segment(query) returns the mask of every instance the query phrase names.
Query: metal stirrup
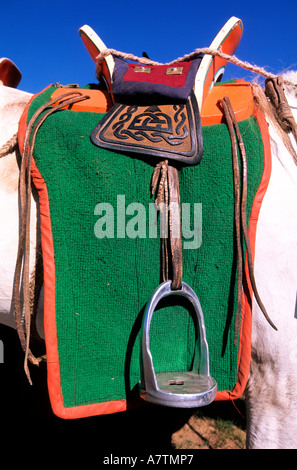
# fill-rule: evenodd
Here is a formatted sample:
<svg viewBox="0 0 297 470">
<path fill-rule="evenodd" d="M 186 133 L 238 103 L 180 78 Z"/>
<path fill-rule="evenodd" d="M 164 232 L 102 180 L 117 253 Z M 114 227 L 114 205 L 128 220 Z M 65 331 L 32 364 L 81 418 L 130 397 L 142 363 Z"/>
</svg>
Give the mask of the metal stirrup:
<svg viewBox="0 0 297 470">
<path fill-rule="evenodd" d="M 209 359 L 208 346 L 206 338 L 204 321 L 202 309 L 199 300 L 192 288 L 183 282 L 180 290 L 172 290 L 172 281 L 166 281 L 159 285 L 153 294 L 146 307 L 142 327 L 142 379 L 139 385 L 141 397 L 145 400 L 159 405 L 183 408 L 188 408 L 204 406 L 213 401 L 216 395 L 217 389 L 216 381 L 209 374 Z M 188 372 L 175 372 L 155 373 L 149 340 L 150 328 L 152 317 L 157 306 L 161 299 L 170 295 L 177 295 L 185 297 L 190 300 L 194 308 L 197 319 L 197 324 L 199 328 L 199 333 L 196 345 L 192 370 Z"/>
</svg>

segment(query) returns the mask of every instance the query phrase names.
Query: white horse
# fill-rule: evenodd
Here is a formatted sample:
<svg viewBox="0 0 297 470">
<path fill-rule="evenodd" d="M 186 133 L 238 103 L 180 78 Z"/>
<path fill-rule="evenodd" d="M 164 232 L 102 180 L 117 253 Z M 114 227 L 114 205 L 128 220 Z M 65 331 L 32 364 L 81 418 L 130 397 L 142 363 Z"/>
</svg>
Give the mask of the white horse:
<svg viewBox="0 0 297 470">
<path fill-rule="evenodd" d="M 278 330 L 274 330 L 266 321 L 256 302 L 253 303 L 252 359 L 249 379 L 246 391 L 247 429 L 247 448 L 274 449 L 297 448 L 297 309 L 296 305 L 297 271 L 297 167 L 277 130 L 270 120 L 269 125 L 271 141 L 272 159 L 272 171 L 269 186 L 265 195 L 259 217 L 255 253 L 255 275 L 258 288 L 264 304 Z M 15 147 L 5 151 L 7 154 L 0 159 L 0 218 L 1 222 L 0 241 L 0 323 L 16 328 L 12 304 L 13 282 L 19 229 L 18 186 L 19 168 L 18 163 L 18 152 Z M 31 95 L 9 87 L 0 86 L 0 149 L 17 133 L 18 122 L 23 110 Z M 32 249 L 31 270 L 34 265 L 34 253 L 37 239 L 34 235 L 40 236 L 37 223 L 37 204 L 32 196 L 32 212 L 31 219 Z M 287 97 L 295 118 L 297 120 L 297 95 L 293 88 L 287 88 Z M 39 331 L 42 337 L 42 292 L 37 320 Z M 297 73 L 292 73 L 286 77 L 296 84 Z"/>
</svg>

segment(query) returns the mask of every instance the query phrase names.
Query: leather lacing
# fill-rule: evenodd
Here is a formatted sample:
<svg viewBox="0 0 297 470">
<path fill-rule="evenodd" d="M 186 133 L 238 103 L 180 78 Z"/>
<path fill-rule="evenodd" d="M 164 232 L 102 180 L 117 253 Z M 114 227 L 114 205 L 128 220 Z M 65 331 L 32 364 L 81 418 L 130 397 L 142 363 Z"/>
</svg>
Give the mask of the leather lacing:
<svg viewBox="0 0 297 470">
<path fill-rule="evenodd" d="M 255 279 L 253 265 L 253 258 L 248 234 L 246 206 L 247 204 L 247 184 L 248 178 L 246 153 L 244 144 L 235 115 L 229 98 L 224 96 L 224 99 L 219 101 L 223 108 L 225 118 L 230 135 L 232 147 L 232 155 L 234 182 L 235 214 L 236 241 L 238 256 L 238 278 L 237 307 L 235 327 L 235 334 L 234 343 L 236 344 L 239 334 L 240 318 L 242 307 L 242 298 L 243 276 L 244 269 L 243 264 L 243 259 L 242 236 L 243 235 L 246 247 L 247 261 L 250 280 L 255 298 L 264 316 L 270 325 L 276 330 L 278 330 L 270 318 L 262 301 L 258 292 Z M 242 165 L 242 180 L 240 181 L 239 161 L 238 152 L 238 146 L 240 150 Z"/>
<path fill-rule="evenodd" d="M 160 211 L 161 227 L 160 237 L 161 239 L 161 260 L 162 282 L 172 279 L 172 289 L 175 290 L 181 289 L 182 283 L 182 245 L 180 215 L 180 200 L 179 179 L 178 170 L 174 167 L 168 164 L 168 159 L 157 164 L 152 177 L 151 186 L 151 193 L 154 194 L 158 184 L 157 195 L 155 199 L 155 204 Z"/>
<path fill-rule="evenodd" d="M 79 92 L 74 91 L 66 93 L 55 99 L 51 100 L 47 103 L 41 106 L 33 115 L 27 127 L 24 142 L 20 173 L 19 192 L 20 190 L 20 232 L 15 272 L 14 289 L 14 307 L 16 326 L 21 345 L 25 353 L 24 368 L 30 384 L 32 383 L 28 366 L 28 360 L 33 364 L 38 365 L 42 359 L 34 356 L 30 349 L 30 339 L 31 319 L 30 276 L 29 270 L 30 254 L 30 225 L 31 203 L 31 166 L 36 136 L 39 129 L 47 117 L 64 107 L 72 105 L 72 104 L 90 98 L 83 95 Z M 21 304 L 21 290 L 23 293 L 23 307 Z M 54 107 L 51 106 L 58 102 L 60 103 Z"/>
<path fill-rule="evenodd" d="M 238 261 L 237 306 L 235 323 L 234 340 L 234 345 L 236 345 L 239 335 L 242 306 L 242 296 L 244 280 L 244 262 L 242 240 L 243 236 L 245 242 L 249 275 L 250 281 L 255 298 L 268 323 L 276 330 L 278 330 L 270 318 L 258 292 L 255 279 L 253 265 L 253 257 L 248 234 L 246 209 L 247 205 L 247 182 L 248 178 L 247 169 L 247 161 L 245 147 L 233 109 L 229 98 L 227 97 L 218 101 L 222 106 L 227 125 L 230 135 L 232 147 L 232 157 L 234 188 L 234 196 L 235 232 Z M 151 186 L 151 191 L 154 195 L 159 180 L 158 192 L 155 201 L 156 205 L 161 208 L 164 203 L 163 225 L 168 229 L 168 233 L 161 235 L 161 263 L 163 282 L 172 278 L 172 289 L 178 289 L 181 287 L 182 277 L 182 240 L 180 230 L 180 213 L 175 214 L 174 221 L 178 226 L 173 227 L 173 211 L 168 209 L 171 201 L 177 202 L 180 208 L 180 196 L 179 189 L 178 170 L 168 164 L 168 159 L 157 164 L 152 177 Z M 238 149 L 239 146 L 242 162 L 242 180 L 240 176 Z M 173 230 L 180 235 L 173 237 Z M 168 239 L 170 243 L 168 247 Z"/>
</svg>

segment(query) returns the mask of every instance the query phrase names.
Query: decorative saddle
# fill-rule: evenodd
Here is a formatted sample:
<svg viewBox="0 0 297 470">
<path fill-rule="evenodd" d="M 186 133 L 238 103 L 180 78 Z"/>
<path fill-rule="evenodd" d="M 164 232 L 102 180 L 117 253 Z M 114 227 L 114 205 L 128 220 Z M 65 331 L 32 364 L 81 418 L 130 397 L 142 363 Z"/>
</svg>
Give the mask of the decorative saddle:
<svg viewBox="0 0 297 470">
<path fill-rule="evenodd" d="M 94 130 L 91 137 L 94 144 L 102 147 L 129 153 L 140 154 L 148 159 L 152 156 L 189 164 L 196 164 L 201 161 L 203 150 L 203 143 L 200 116 L 196 98 L 193 92 L 195 78 L 201 59 L 200 58 L 188 64 L 173 67 L 155 66 L 153 71 L 151 67 L 139 66 L 133 64 L 123 73 L 116 60 L 113 93 L 116 103 Z M 120 79 L 116 76 L 120 68 Z M 147 78 L 151 81 L 146 82 L 143 78 Z"/>
<path fill-rule="evenodd" d="M 99 147 L 131 154 L 149 161 L 154 157 L 165 159 L 162 163 L 157 164 L 152 179 L 153 194 L 160 179 L 156 202 L 157 206 L 165 203 L 168 228 L 165 239 L 161 235 L 161 245 L 162 283 L 155 291 L 146 309 L 143 324 L 143 340 L 142 345 L 143 375 L 140 387 L 143 399 L 159 404 L 180 407 L 200 406 L 211 402 L 215 397 L 217 390 L 217 383 L 209 374 L 209 357 L 202 310 L 198 298 L 192 289 L 182 281 L 182 241 L 180 215 L 180 196 L 178 170 L 182 165 L 195 165 L 200 163 L 203 153 L 203 143 L 200 113 L 196 98 L 197 87 L 196 78 L 204 56 L 199 53 L 193 60 L 181 61 L 167 65 L 130 63 L 115 57 L 113 67 L 105 79 L 115 103 L 112 108 L 93 130 L 91 137 L 92 142 Z M 156 379 L 149 342 L 150 326 L 153 313 L 161 299 L 176 294 L 187 297 L 192 303 L 196 312 L 200 334 L 200 349 L 197 342 L 192 371 L 184 374 L 158 374 L 160 380 Z M 217 102 L 223 109 L 233 144 L 233 167 L 234 171 L 236 232 L 239 262 L 238 299 L 235 341 L 237 341 L 242 304 L 242 270 L 241 224 L 249 254 L 251 252 L 246 225 L 246 208 L 242 209 L 244 220 L 240 221 L 239 208 L 240 201 L 237 154 L 235 146 L 235 132 L 238 140 L 242 141 L 235 114 L 229 96 Z M 256 298 L 265 316 L 269 318 L 256 289 L 253 273 L 252 260 L 250 255 L 248 259 L 249 273 Z M 220 48 L 228 36 L 232 38 L 236 37 L 232 52 L 237 45 L 236 31 L 241 27 L 238 20 L 220 43 Z M 215 67 L 211 72 L 208 68 L 208 76 L 212 74 L 212 87 L 219 75 Z M 103 74 L 102 59 L 99 54 L 100 61 L 97 65 L 97 70 Z M 177 216 L 173 215 L 172 203 L 177 205 Z M 199 106 L 205 105 L 206 94 L 204 89 L 204 100 Z M 242 159 L 246 160 L 245 148 L 242 152 Z M 244 183 L 243 194 L 247 191 Z M 164 211 L 164 206 L 160 211 L 161 216 Z"/>
<path fill-rule="evenodd" d="M 178 169 L 176 165 L 194 165 L 200 162 L 203 152 L 203 142 L 200 115 L 194 91 L 195 77 L 203 56 L 199 56 L 192 61 L 165 66 L 161 65 L 150 66 L 131 64 L 116 58 L 112 79 L 112 95 L 116 103 L 95 128 L 91 135 L 92 142 L 99 147 L 130 154 L 148 161 L 156 166 L 151 182 L 152 192 L 157 192 L 156 205 L 165 224 L 161 231 L 161 261 L 162 281 L 149 302 L 143 319 L 142 367 L 143 374 L 140 389 L 141 397 L 154 403 L 178 407 L 191 407 L 200 406 L 210 403 L 216 396 L 217 384 L 209 374 L 208 346 L 206 339 L 203 315 L 200 303 L 194 291 L 182 281 L 182 245 L 180 211 L 180 195 Z M 185 296 L 193 305 L 199 327 L 199 343 L 195 348 L 195 358 L 191 372 L 177 373 L 159 373 L 157 378 L 154 369 L 152 355 L 150 351 L 150 327 L 153 314 L 162 298 L 170 296 Z M 155 157 L 162 160 L 156 165 Z"/>
<path fill-rule="evenodd" d="M 39 193 L 45 292 L 45 340 L 47 349 L 49 394 L 54 412 L 65 419 L 126 410 L 132 389 L 145 400 L 166 406 L 193 407 L 205 405 L 215 399 L 238 398 L 244 389 L 248 375 L 250 359 L 251 307 L 251 287 L 242 293 L 242 278 L 235 281 L 239 268 L 234 251 L 234 188 L 230 142 L 222 103 L 224 96 L 228 96 L 248 148 L 251 185 L 248 202 L 250 241 L 254 244 L 257 216 L 267 183 L 267 176 L 262 177 L 263 169 L 269 175 L 269 150 L 266 125 L 254 106 L 250 84 L 242 81 L 215 85 L 222 63 L 205 56 L 186 64 L 152 67 L 145 64 L 130 64 L 107 56 L 101 68 L 108 90 L 89 87 L 74 89 L 52 86 L 35 96 L 21 119 L 19 133 L 20 146 L 24 155 L 32 127 L 35 140 L 29 150 L 32 160 L 32 178 Z M 115 237 L 105 235 L 103 239 L 94 236 L 94 215 L 117 211 L 114 223 L 108 227 L 113 235 L 126 213 L 120 198 L 124 194 L 126 204 L 142 205 L 149 214 L 150 184 L 166 233 L 155 239 L 139 235 L 124 239 L 122 232 Z M 183 250 L 181 205 L 188 202 L 192 209 L 198 201 L 203 205 L 203 233 L 205 238 L 200 248 Z M 241 21 L 232 19 L 232 28 L 225 28 L 217 46 L 227 44 L 231 54 L 241 35 Z M 81 35 L 93 58 L 98 55 L 97 39 L 85 28 Z M 242 295 L 237 306 L 234 283 Z M 240 312 L 236 336 L 236 310 Z M 40 117 L 35 127 L 30 121 Z M 99 222 L 108 225 L 104 215 Z M 164 314 L 154 314 L 158 307 Z M 211 344 L 209 351 L 206 331 Z M 143 223 L 138 217 L 136 226 Z M 208 313 L 205 319 L 201 308 Z"/>
</svg>

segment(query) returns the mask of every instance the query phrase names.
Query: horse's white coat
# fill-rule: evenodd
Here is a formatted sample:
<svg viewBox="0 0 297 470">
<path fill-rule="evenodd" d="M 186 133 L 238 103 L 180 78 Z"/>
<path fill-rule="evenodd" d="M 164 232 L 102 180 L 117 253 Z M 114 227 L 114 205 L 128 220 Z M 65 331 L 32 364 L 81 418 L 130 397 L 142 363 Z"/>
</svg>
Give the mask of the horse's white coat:
<svg viewBox="0 0 297 470">
<path fill-rule="evenodd" d="M 297 168 L 276 131 L 270 122 L 269 126 L 271 139 L 272 159 L 272 171 L 269 185 L 262 204 L 257 229 L 255 261 L 255 275 L 259 292 L 268 312 L 278 329 L 274 331 L 264 319 L 255 301 L 253 305 L 252 356 L 250 376 L 246 391 L 248 420 L 247 445 L 251 448 L 297 448 L 297 308 L 296 304 L 297 284 Z M 292 89 L 287 99 L 291 106 L 297 106 L 297 99 Z M 291 74 L 290 80 L 297 83 L 297 73 Z M 297 110 L 292 107 L 293 114 L 297 122 Z M 296 143 L 292 140 L 296 149 Z"/>
<path fill-rule="evenodd" d="M 296 304 L 297 280 L 297 168 L 276 131 L 270 122 L 272 157 L 272 172 L 270 182 L 262 204 L 258 224 L 255 259 L 255 274 L 259 292 L 271 318 L 278 328 L 276 332 L 268 325 L 254 300 L 253 307 L 252 359 L 250 376 L 246 391 L 247 417 L 247 446 L 251 448 L 297 448 L 297 308 Z M 18 169 L 14 154 L 0 160 L 0 218 L 1 222 L 0 241 L 0 322 L 15 327 L 11 305 L 14 268 L 17 250 L 18 232 L 18 196 L 17 187 Z M 6 142 L 16 131 L 22 107 L 9 105 L 18 101 L 28 101 L 31 95 L 4 87 L 0 87 L 0 121 L 1 127 L 0 146 Z M 32 211 L 32 247 L 35 243 L 36 217 L 36 205 L 33 200 Z M 289 94 L 289 104 L 297 107 L 295 92 Z M 289 79 L 297 82 L 297 73 Z M 297 114 L 297 108 L 292 111 Z M 9 167 L 9 174 L 5 171 Z"/>
</svg>

